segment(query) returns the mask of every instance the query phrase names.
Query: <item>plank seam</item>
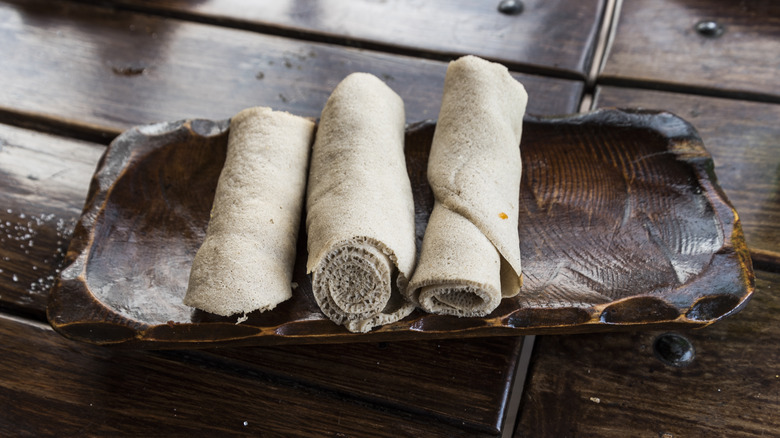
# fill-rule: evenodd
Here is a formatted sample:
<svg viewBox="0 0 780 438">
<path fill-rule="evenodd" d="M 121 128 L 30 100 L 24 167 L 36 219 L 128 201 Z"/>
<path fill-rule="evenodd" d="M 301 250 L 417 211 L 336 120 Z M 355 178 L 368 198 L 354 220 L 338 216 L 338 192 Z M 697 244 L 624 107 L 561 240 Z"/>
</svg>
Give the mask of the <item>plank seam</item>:
<svg viewBox="0 0 780 438">
<path fill-rule="evenodd" d="M 606 0 L 597 37 L 589 70 L 586 77 L 582 96 L 579 108 L 579 112 L 585 112 L 593 109 L 595 89 L 598 77 L 602 70 L 606 62 L 614 35 L 622 3 L 622 0 Z"/>
<path fill-rule="evenodd" d="M 770 103 L 775 104 L 780 103 L 780 95 L 774 95 L 754 92 L 733 90 L 725 90 L 693 85 L 669 83 L 657 81 L 606 76 L 608 77 L 599 77 L 596 86 L 612 86 L 622 88 L 629 88 L 645 90 L 669 92 L 674 93 L 707 97 L 711 97 L 727 99 L 760 103 Z"/>
</svg>

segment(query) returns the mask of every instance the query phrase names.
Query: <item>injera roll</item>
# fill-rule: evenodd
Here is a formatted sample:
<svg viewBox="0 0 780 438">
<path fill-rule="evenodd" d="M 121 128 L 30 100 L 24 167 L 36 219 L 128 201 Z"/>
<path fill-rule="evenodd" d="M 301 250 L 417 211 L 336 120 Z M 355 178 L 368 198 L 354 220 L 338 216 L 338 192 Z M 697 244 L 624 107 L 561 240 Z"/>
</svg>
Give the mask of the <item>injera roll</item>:
<svg viewBox="0 0 780 438">
<path fill-rule="evenodd" d="M 314 130 L 314 122 L 294 115 L 265 108 L 249 108 L 231 118 L 226 160 L 218 181 L 205 239 L 194 258 L 184 304 L 221 316 L 269 310 L 292 296 L 291 282 L 296 252 L 296 244 L 305 194 L 308 162 Z"/>
<path fill-rule="evenodd" d="M 504 66 L 472 56 L 467 56 L 450 63 L 446 74 L 443 98 L 428 164 L 428 179 L 435 197 L 434 208 L 425 232 L 418 266 L 407 291 L 411 300 L 428 312 L 464 316 L 485 316 L 496 308 L 503 297 L 517 295 L 521 285 L 521 266 L 518 231 L 519 195 L 521 174 L 520 139 L 527 98 L 524 87 L 512 77 Z"/>
<path fill-rule="evenodd" d="M 307 194 L 308 272 L 312 273 L 312 283 L 314 296 L 323 313 L 336 323 L 343 325 L 352 332 L 366 332 L 375 327 L 402 319 L 415 308 L 403 295 L 414 267 L 416 256 L 413 197 L 404 157 L 405 115 L 402 99 L 379 79 L 367 73 L 354 73 L 345 78 L 334 90 L 323 109 L 312 153 Z"/>
</svg>

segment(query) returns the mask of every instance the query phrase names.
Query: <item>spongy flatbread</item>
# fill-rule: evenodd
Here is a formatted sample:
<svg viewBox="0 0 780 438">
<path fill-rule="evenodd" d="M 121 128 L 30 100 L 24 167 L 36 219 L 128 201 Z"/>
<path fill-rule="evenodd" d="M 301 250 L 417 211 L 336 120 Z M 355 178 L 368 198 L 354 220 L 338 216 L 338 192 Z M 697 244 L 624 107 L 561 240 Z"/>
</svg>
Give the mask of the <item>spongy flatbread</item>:
<svg viewBox="0 0 780 438">
<path fill-rule="evenodd" d="M 493 255 L 487 251 L 473 254 L 471 261 L 462 260 L 460 283 L 490 285 L 486 290 L 500 291 L 500 295 L 491 297 L 489 305 L 476 312 L 467 307 L 460 309 L 439 308 L 425 310 L 468 316 L 484 315 L 486 310 L 493 310 L 502 296 L 514 296 L 519 292 L 521 284 L 521 265 L 518 230 L 519 198 L 521 171 L 520 142 L 527 98 L 524 87 L 512 77 L 504 66 L 472 56 L 467 56 L 450 63 L 446 74 L 443 99 L 428 164 L 428 179 L 438 205 L 433 210 L 444 208 L 473 224 L 473 228 L 463 227 L 458 233 L 441 230 L 451 226 L 437 217 L 453 218 L 453 214 L 436 214 L 437 220 L 428 224 L 419 265 L 409 288 L 411 298 L 417 302 L 420 288 L 442 283 L 442 294 L 454 295 L 451 286 L 454 281 L 443 267 L 438 267 L 445 244 L 437 244 L 438 250 L 433 251 L 429 236 L 447 234 L 453 247 L 450 251 L 466 251 L 478 237 L 467 237 L 467 233 L 479 232 L 491 243 L 499 258 L 499 271 L 494 270 Z M 488 281 L 481 277 L 487 259 L 492 269 L 494 280 Z M 463 297 L 460 302 L 473 301 Z"/>
<path fill-rule="evenodd" d="M 414 275 L 411 286 L 418 290 L 416 298 L 422 308 L 432 313 L 452 314 L 460 316 L 477 316 L 486 314 L 497 306 L 501 298 L 500 270 L 501 266 L 500 256 L 493 245 L 475 225 L 459 214 L 436 202 L 428 223 L 420 258 L 421 262 Z"/>
<path fill-rule="evenodd" d="M 405 117 L 402 99 L 379 79 L 367 73 L 355 73 L 346 77 L 331 94 L 323 110 L 312 153 L 307 195 L 308 271 L 313 273 L 313 291 L 320 307 L 329 318 L 353 331 L 366 332 L 374 326 L 396 321 L 411 313 L 414 306 L 399 293 L 405 290 L 416 260 L 413 198 L 404 155 L 404 135 Z"/>
<path fill-rule="evenodd" d="M 206 236 L 194 259 L 184 304 L 221 316 L 269 310 L 292 296 L 291 282 L 296 249 L 296 243 L 305 193 L 308 162 L 314 129 L 314 122 L 288 113 L 258 107 L 243 110 L 231 119 L 226 160 L 218 182 Z"/>
</svg>

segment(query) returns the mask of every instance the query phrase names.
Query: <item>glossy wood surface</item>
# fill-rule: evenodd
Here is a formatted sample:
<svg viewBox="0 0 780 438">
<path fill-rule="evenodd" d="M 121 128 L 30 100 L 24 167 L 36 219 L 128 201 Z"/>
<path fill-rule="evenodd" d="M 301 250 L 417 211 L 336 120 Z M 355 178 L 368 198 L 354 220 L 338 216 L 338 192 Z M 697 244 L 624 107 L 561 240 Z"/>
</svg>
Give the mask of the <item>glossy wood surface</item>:
<svg viewBox="0 0 780 438">
<path fill-rule="evenodd" d="M 520 397 L 519 393 L 513 393 L 517 368 L 527 366 L 519 355 L 525 346 L 523 337 L 492 337 L 470 340 L 456 339 L 348 344 L 329 344 L 259 348 L 240 348 L 205 350 L 237 364 L 259 372 L 278 374 L 290 379 L 361 399 L 389 409 L 429 416 L 433 421 L 447 423 L 477 432 L 499 433 L 512 427 L 507 421 L 514 397 Z"/>
<path fill-rule="evenodd" d="M 558 436 L 624 437 L 629 436 L 680 437 L 720 436 L 737 437 L 776 436 L 780 426 L 780 397 L 780 372 L 777 365 L 780 361 L 778 322 L 780 318 L 780 274 L 759 272 L 754 298 L 742 312 L 704 329 L 673 332 L 686 338 L 693 345 L 694 359 L 689 365 L 681 367 L 667 365 L 657 358 L 654 345 L 658 337 L 667 333 L 653 331 L 622 334 L 602 334 L 537 337 L 529 380 L 523 398 L 515 437 Z"/>
<path fill-rule="evenodd" d="M 318 117 L 330 92 L 348 74 L 357 71 L 369 72 L 385 80 L 405 101 L 407 121 L 413 122 L 437 118 L 446 63 L 383 53 L 290 39 L 233 29 L 67 2 L 34 1 L 0 2 L 0 34 L 13 35 L 5 40 L 0 76 L 8 79 L 0 91 L 0 113 L 27 114 L 81 131 L 117 134 L 135 125 L 194 118 L 226 119 L 247 106 L 268 106 L 306 117 Z M 576 110 L 582 85 L 572 81 L 520 75 L 520 79 L 527 84 L 532 98 L 528 111 L 535 114 L 559 114 Z"/>
<path fill-rule="evenodd" d="M 667 92 L 641 91 L 623 88 L 605 86 L 599 88 L 596 102 L 599 107 L 621 107 L 664 108 L 692 122 L 712 155 L 719 184 L 738 211 L 748 246 L 752 250 L 755 260 L 769 264 L 776 270 L 780 269 L 780 180 L 777 175 L 780 170 L 780 127 L 777 123 L 780 118 L 780 105 L 775 104 L 706 97 Z"/>
<path fill-rule="evenodd" d="M 618 83 L 693 91 L 702 93 L 780 102 L 780 3 L 774 0 L 757 0 L 737 2 L 714 0 L 623 0 L 614 40 L 605 67 L 599 79 L 604 84 Z"/>
<path fill-rule="evenodd" d="M 87 342 L 145 348 L 199 348 L 225 344 L 255 345 L 444 338 L 612 330 L 630 328 L 704 326 L 738 309 L 752 294 L 753 273 L 738 218 L 713 180 L 711 158 L 690 125 L 669 113 L 607 110 L 567 118 L 526 119 L 521 146 L 524 164 L 518 227 L 525 279 L 520 294 L 504 301 L 485 318 L 463 318 L 428 314 L 418 310 L 404 320 L 372 330 L 369 334 L 354 334 L 330 322 L 318 309 L 305 268 L 305 233 L 301 231 L 293 275 L 293 297 L 272 311 L 250 313 L 246 322 L 199 312 L 182 304 L 192 260 L 204 236 L 227 145 L 228 121 L 198 120 L 140 126 L 121 135 L 110 146 L 96 173 L 83 215 L 77 225 L 60 281 L 52 291 L 47 314 L 53 326 L 66 336 Z M 427 158 L 435 128 L 433 124 L 417 124 L 406 131 L 405 150 L 415 203 L 418 247 L 434 204 L 426 178 Z"/>
<path fill-rule="evenodd" d="M 525 13 L 507 18 L 494 12 L 499 2 L 451 2 L 451 9 L 429 14 L 434 2 L 335 2 L 317 13 L 275 14 L 270 21 L 251 13 L 255 2 L 216 0 L 140 2 L 0 0 L 0 225 L 0 327 L 0 436 L 415 436 L 661 436 L 777 436 L 780 432 L 777 417 L 777 291 L 777 233 L 776 106 L 756 102 L 776 102 L 777 15 L 773 1 L 719 2 L 713 0 L 525 1 Z M 406 101 L 409 122 L 436 117 L 446 59 L 468 49 L 504 58 L 529 89 L 531 114 L 574 113 L 598 85 L 598 103 L 672 110 L 695 125 L 713 155 L 719 181 L 739 213 L 756 267 L 758 292 L 742 311 L 700 331 L 677 331 L 693 341 L 697 358 L 685 369 L 662 364 L 651 350 L 659 331 L 536 337 L 535 357 L 522 391 L 529 343 L 518 337 L 459 340 L 232 348 L 147 352 L 110 349 L 69 341 L 45 325 L 45 301 L 87 194 L 89 180 L 106 145 L 123 130 L 138 124 L 199 117 L 223 120 L 245 106 L 263 104 L 316 117 L 330 89 L 347 73 L 363 69 L 384 78 Z M 585 87 L 581 79 L 593 42 L 590 30 L 608 24 L 600 14 L 604 6 L 623 6 L 603 76 L 592 70 Z M 727 26 L 720 38 L 706 39 L 690 30 L 699 20 L 713 17 Z M 352 14 L 351 7 L 383 12 L 376 26 L 338 21 Z M 490 23 L 509 22 L 522 27 L 492 28 Z M 703 94 L 729 97 L 711 100 L 694 97 Z M 756 146 L 743 147 L 743 134 Z M 655 94 L 638 88 L 671 91 Z"/>
<path fill-rule="evenodd" d="M 211 0 L 192 2 L 176 0 L 158 1 L 132 0 L 115 0 L 107 3 L 150 12 L 218 22 L 222 24 L 266 32 L 315 39 L 324 39 L 341 44 L 418 54 L 428 57 L 447 57 L 471 54 L 496 60 L 524 71 L 538 71 L 582 79 L 588 71 L 605 0 L 525 0 L 519 14 L 501 13 L 498 1 L 444 0 L 426 1 L 404 0 L 382 1 L 361 0 L 355 1 L 323 0 L 312 2 L 289 0 L 266 2 L 247 0 Z"/>
<path fill-rule="evenodd" d="M 43 324 L 0 315 L 0 355 L 0 403 L 3 407 L 0 424 L 0 436 L 277 436 L 282 437 L 350 436 L 404 437 L 478 437 L 495 436 L 490 427 L 475 428 L 466 418 L 475 413 L 457 388 L 462 384 L 479 392 L 480 381 L 474 378 L 459 382 L 463 370 L 446 371 L 440 377 L 449 379 L 451 406 L 460 402 L 455 411 L 456 422 L 416 409 L 404 401 L 404 406 L 376 400 L 376 385 L 383 386 L 381 371 L 369 376 L 371 369 L 378 370 L 381 364 L 361 364 L 362 372 L 350 374 L 350 367 L 334 367 L 327 372 L 341 379 L 354 378 L 353 385 L 372 389 L 368 397 L 317 385 L 316 376 L 295 375 L 294 370 L 311 368 L 320 358 L 316 351 L 288 352 L 289 361 L 268 368 L 246 360 L 259 361 L 276 352 L 253 349 L 235 353 L 241 360 L 228 360 L 213 354 L 188 352 L 125 352 L 71 343 Z M 410 349 L 431 351 L 434 356 L 422 356 L 413 360 L 445 361 L 441 354 L 458 349 L 457 345 L 439 348 L 434 344 L 419 344 Z M 412 394 L 427 391 L 428 385 L 405 387 Z M 487 406 L 489 401 L 476 397 L 471 400 L 476 406 Z M 368 384 L 361 379 L 377 375 L 379 379 Z M 322 354 L 324 362 L 339 351 Z M 434 409 L 447 409 L 433 400 Z M 396 358 L 388 365 L 401 365 Z M 372 353 L 364 349 L 366 361 Z M 314 354 L 304 363 L 305 354 Z M 454 371 L 459 379 L 450 378 Z"/>
<path fill-rule="evenodd" d="M 260 47 L 269 37 L 228 29 L 222 42 L 244 70 L 226 68 L 213 75 L 221 81 L 196 81 L 202 68 L 194 54 L 166 76 L 149 66 L 104 64 L 113 56 L 134 58 L 149 47 L 132 45 L 132 32 L 141 32 L 153 41 L 160 37 L 155 32 L 190 35 L 184 46 L 208 46 L 200 36 L 221 33 L 219 27 L 149 17 L 142 14 L 116 13 L 73 3 L 46 4 L 2 3 L 3 24 L 14 61 L 3 64 L 7 79 L 1 117 L 31 130 L 1 125 L 2 139 L 0 166 L 4 205 L 0 215 L 15 243 L 1 248 L 0 303 L 1 310 L 42 322 L 49 289 L 57 273 L 104 146 L 37 132 L 49 131 L 89 138 L 106 143 L 117 133 L 131 125 L 155 120 L 178 105 L 181 117 L 200 112 L 259 102 L 241 87 L 222 88 L 246 73 L 262 85 L 253 90 L 281 89 L 284 85 L 241 65 L 241 44 Z M 491 340 L 393 343 L 265 349 L 215 350 L 208 361 L 219 369 L 209 374 L 211 388 L 223 387 L 220 374 L 250 376 L 266 373 L 283 377 L 294 403 L 286 403 L 289 415 L 271 419 L 268 409 L 259 413 L 260 430 L 272 436 L 319 433 L 359 435 L 378 430 L 391 435 L 473 436 L 505 430 L 509 407 L 517 397 L 514 378 L 519 367 L 523 338 L 507 337 Z M 35 349 L 51 350 L 51 363 L 36 374 L 38 383 L 47 375 L 50 389 L 59 381 L 76 392 L 60 391 L 59 402 L 50 410 L 32 410 L 44 395 L 37 384 L 26 388 L 24 384 L 33 374 L 6 375 L 3 386 L 16 388 L 8 400 L 19 400 L 19 410 L 8 410 L 2 422 L 10 433 L 46 434 L 55 428 L 63 433 L 74 430 L 63 425 L 79 425 L 84 435 L 105 435 L 107 429 L 128 434 L 185 433 L 190 428 L 174 421 L 164 428 L 155 423 L 170 418 L 159 409 L 165 402 L 153 402 L 128 426 L 129 416 L 118 412 L 119 403 L 133 405 L 137 392 L 110 382 L 119 374 L 99 375 L 111 362 L 73 360 L 68 353 L 87 358 L 91 354 L 66 341 L 64 349 L 35 343 L 41 332 L 23 330 L 29 320 L 13 318 L 4 338 L 12 333 L 19 339 L 8 348 L 18 351 L 11 364 L 40 363 Z M 446 63 L 333 47 L 339 54 L 323 62 L 321 69 L 305 69 L 292 63 L 290 52 L 282 51 L 267 59 L 270 65 L 283 66 L 277 71 L 304 71 L 295 80 L 318 88 L 325 72 L 381 67 L 380 58 L 418 80 L 445 70 Z M 575 111 L 582 85 L 575 82 L 520 74 L 526 84 L 536 82 L 536 113 L 563 113 Z M 186 391 L 166 379 L 177 378 L 187 355 L 160 364 L 160 375 L 146 374 L 142 377 L 194 406 L 215 404 L 195 391 Z M 333 426 L 321 427 L 314 413 L 326 410 L 322 404 L 311 403 L 309 416 L 297 407 L 305 403 L 311 386 L 333 404 Z M 198 410 L 194 428 L 213 423 L 219 432 L 257 435 L 256 430 L 224 428 L 225 411 L 218 409 L 208 412 Z M 437 106 L 435 93 L 427 95 L 414 88 L 407 107 L 408 114 L 422 114 Z M 99 392 L 114 401 L 96 404 L 87 422 L 79 394 Z M 233 391 L 250 399 L 265 397 L 274 400 L 279 388 L 264 386 L 256 393 Z M 302 93 L 303 106 L 314 116 L 321 105 L 317 93 Z M 345 414 L 339 403 L 344 400 L 366 407 L 363 414 Z M 239 413 L 260 411 L 243 397 L 230 408 Z M 182 79 L 201 95 L 194 96 L 175 85 Z M 79 363 L 72 380 L 56 374 Z M 34 251 L 15 245 L 32 234 Z M 138 357 L 130 366 L 155 361 L 154 355 Z M 272 37 L 286 47 L 309 44 Z M 98 42 L 113 47 L 97 52 L 91 51 Z M 45 330 L 53 342 L 61 342 L 60 336 Z M 30 78 L 27 68 L 33 68 L 37 78 Z M 151 107 L 141 100 L 152 95 Z M 67 82 L 54 76 L 68 74 Z M 40 220 L 27 223 L 35 213 Z M 126 400 L 116 394 L 131 394 Z"/>
<path fill-rule="evenodd" d="M 49 291 L 59 274 L 73 229 L 81 214 L 91 176 L 104 149 L 102 145 L 84 142 L 12 127 L 0 124 L 0 245 L 0 306 L 43 317 Z"/>
</svg>

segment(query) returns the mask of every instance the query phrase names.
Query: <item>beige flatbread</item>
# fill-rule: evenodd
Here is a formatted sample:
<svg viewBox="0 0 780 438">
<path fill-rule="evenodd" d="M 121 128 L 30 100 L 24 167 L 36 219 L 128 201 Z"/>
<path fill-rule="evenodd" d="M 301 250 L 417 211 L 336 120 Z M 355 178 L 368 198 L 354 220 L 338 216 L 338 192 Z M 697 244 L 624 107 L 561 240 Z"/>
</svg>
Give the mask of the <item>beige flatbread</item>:
<svg viewBox="0 0 780 438">
<path fill-rule="evenodd" d="M 221 316 L 269 310 L 292 296 L 291 282 L 296 250 L 296 243 L 306 188 L 307 168 L 314 129 L 312 121 L 283 112 L 273 111 L 268 108 L 251 108 L 242 111 L 231 119 L 227 155 L 218 183 L 206 236 L 194 259 L 184 304 Z"/>
<path fill-rule="evenodd" d="M 504 66 L 472 56 L 467 56 L 450 63 L 446 74 L 443 99 L 428 164 L 428 179 L 435 197 L 434 209 L 426 230 L 417 269 L 407 290 L 410 298 L 427 312 L 465 316 L 484 316 L 496 308 L 502 297 L 517 295 L 521 285 L 521 266 L 518 230 L 518 207 L 521 173 L 520 141 L 527 98 L 524 86 L 512 78 Z"/>
<path fill-rule="evenodd" d="M 403 296 L 416 259 L 413 197 L 404 157 L 405 114 L 402 99 L 379 79 L 369 74 L 355 73 L 345 78 L 332 93 L 323 110 L 312 153 L 307 196 L 308 272 L 312 273 L 313 293 L 323 313 L 352 332 L 366 332 L 377 326 L 397 321 L 411 313 L 415 306 Z"/>
</svg>

